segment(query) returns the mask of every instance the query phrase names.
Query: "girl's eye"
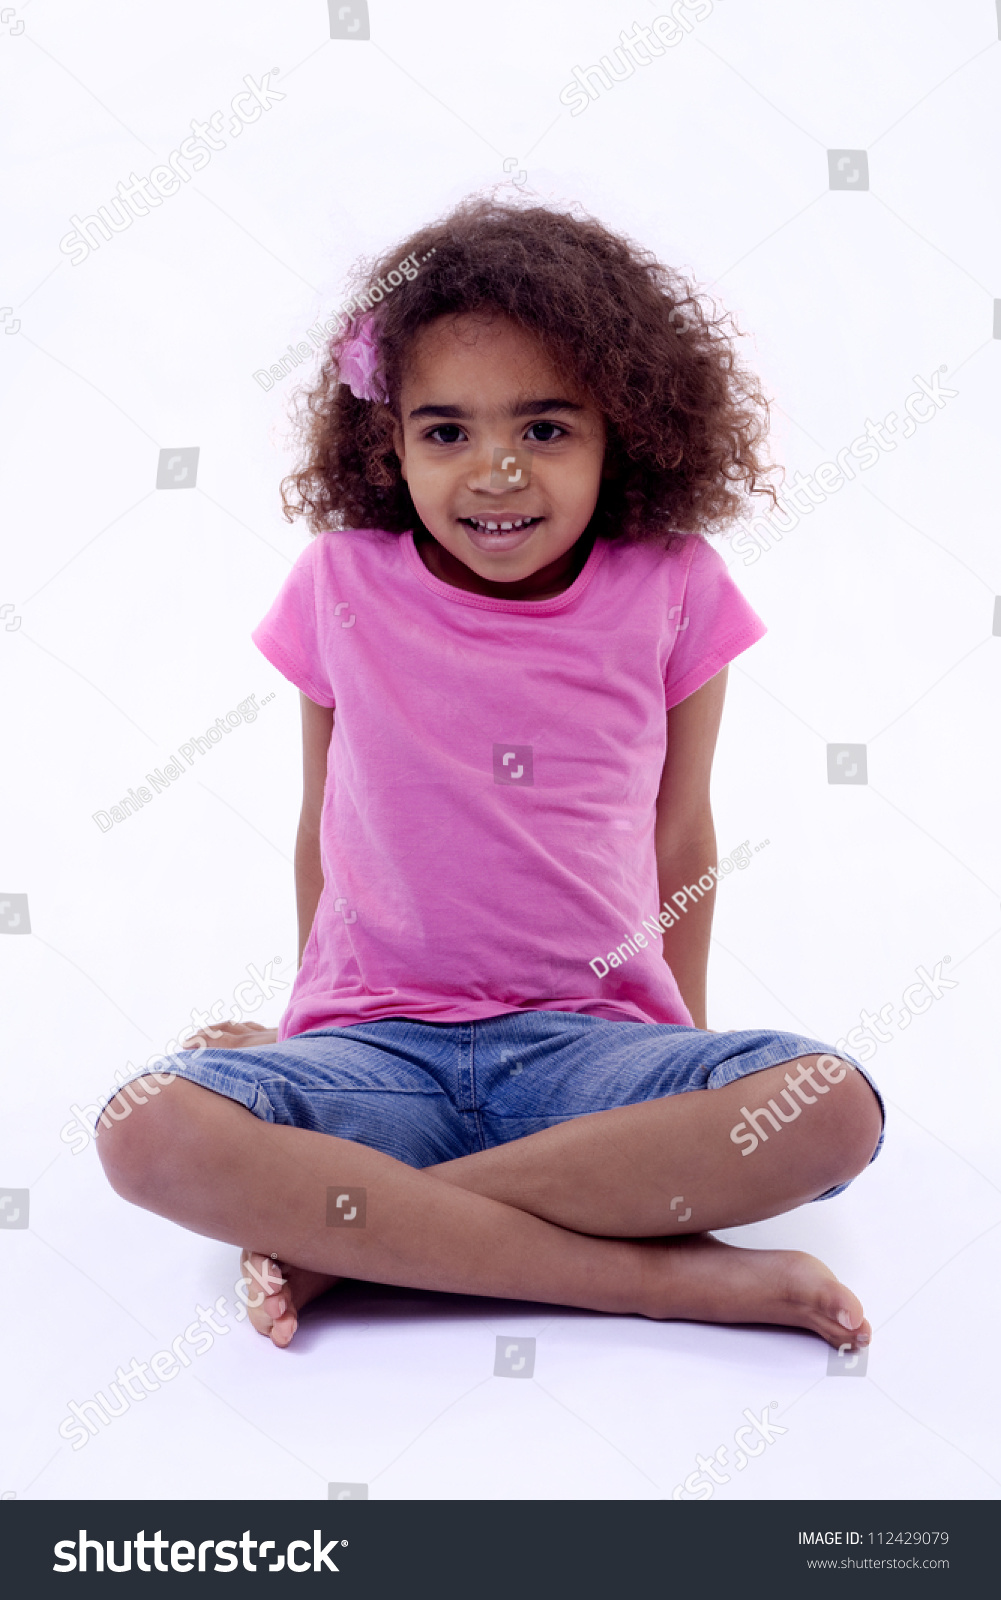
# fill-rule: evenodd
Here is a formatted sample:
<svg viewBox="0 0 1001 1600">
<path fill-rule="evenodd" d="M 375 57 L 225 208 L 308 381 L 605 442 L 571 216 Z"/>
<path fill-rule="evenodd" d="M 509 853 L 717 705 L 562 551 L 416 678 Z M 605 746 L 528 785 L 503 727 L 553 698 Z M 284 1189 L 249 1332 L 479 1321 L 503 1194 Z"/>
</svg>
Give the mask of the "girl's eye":
<svg viewBox="0 0 1001 1600">
<path fill-rule="evenodd" d="M 552 442 L 566 433 L 566 429 L 552 422 L 543 420 L 532 424 L 526 429 L 526 441 L 541 444 Z M 429 430 L 424 437 L 439 445 L 447 446 L 459 442 L 464 436 L 464 431 L 458 423 L 443 423 Z"/>
<path fill-rule="evenodd" d="M 458 424 L 450 423 L 444 423 L 430 430 L 426 437 L 440 444 L 446 445 L 458 442 L 458 437 L 463 433 Z M 448 435 L 442 438 L 441 435 Z"/>
</svg>

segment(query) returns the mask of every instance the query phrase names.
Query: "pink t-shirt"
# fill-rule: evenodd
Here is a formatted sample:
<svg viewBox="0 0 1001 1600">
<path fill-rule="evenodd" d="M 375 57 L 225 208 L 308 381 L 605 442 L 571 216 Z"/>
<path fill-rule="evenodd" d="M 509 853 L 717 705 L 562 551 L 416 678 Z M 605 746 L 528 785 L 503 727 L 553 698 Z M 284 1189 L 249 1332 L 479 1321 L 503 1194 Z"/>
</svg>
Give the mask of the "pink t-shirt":
<svg viewBox="0 0 1001 1600">
<path fill-rule="evenodd" d="M 312 700 L 335 711 L 321 824 L 323 892 L 278 1037 L 394 1016 L 454 1023 L 525 1010 L 580 1012 L 600 1017 L 693 1025 L 657 937 L 634 938 L 660 906 L 654 843 L 655 806 L 666 753 L 667 710 L 689 696 L 767 631 L 708 542 L 691 534 L 668 554 L 650 545 L 598 540 L 572 586 L 540 602 L 482 597 L 448 585 L 426 570 L 411 535 L 364 529 L 321 533 L 303 550 L 253 640 L 272 664 Z M 636 948 L 599 978 L 604 959 L 628 938 Z"/>
</svg>

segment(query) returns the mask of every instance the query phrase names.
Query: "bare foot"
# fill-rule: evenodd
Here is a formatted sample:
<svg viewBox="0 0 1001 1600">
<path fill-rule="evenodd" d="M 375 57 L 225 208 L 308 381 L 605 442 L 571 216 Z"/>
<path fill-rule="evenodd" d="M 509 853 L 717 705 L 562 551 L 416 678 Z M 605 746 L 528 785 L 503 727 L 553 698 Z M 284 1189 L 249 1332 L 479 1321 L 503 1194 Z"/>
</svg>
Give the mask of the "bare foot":
<svg viewBox="0 0 1001 1600">
<path fill-rule="evenodd" d="M 267 1028 L 253 1021 L 220 1021 L 213 1026 L 209 1025 L 194 1033 L 182 1044 L 181 1049 L 189 1051 L 205 1048 L 229 1049 L 259 1046 L 277 1043 L 277 1028 Z"/>
<path fill-rule="evenodd" d="M 802 1251 L 750 1249 L 729 1245 L 705 1233 L 666 1240 L 635 1241 L 650 1251 L 652 1309 L 646 1313 L 656 1318 L 732 1323 L 757 1323 L 798 1327 L 813 1331 L 834 1347 L 860 1348 L 870 1343 L 871 1327 L 863 1315 L 861 1303 L 820 1260 Z"/>
<path fill-rule="evenodd" d="M 245 1280 L 249 1280 L 247 1294 L 249 1319 L 254 1328 L 280 1348 L 287 1347 L 298 1328 L 298 1313 L 306 1303 L 320 1295 L 339 1281 L 338 1277 L 275 1261 L 271 1257 L 245 1249 L 241 1255 L 241 1272 Z"/>
<path fill-rule="evenodd" d="M 861 1348 L 870 1342 L 872 1328 L 863 1315 L 860 1301 L 819 1259 L 800 1251 L 751 1249 L 729 1245 L 705 1233 L 667 1240 L 647 1239 L 632 1241 L 648 1256 L 647 1315 L 658 1320 L 676 1319 L 737 1324 L 753 1323 L 805 1328 L 835 1347 Z M 248 1314 L 253 1327 L 280 1348 L 288 1346 L 297 1329 L 299 1309 L 338 1282 L 340 1278 L 272 1260 L 268 1255 L 243 1250 L 240 1270 L 249 1281 Z M 258 1295 L 264 1296 L 259 1305 L 253 1305 Z"/>
</svg>

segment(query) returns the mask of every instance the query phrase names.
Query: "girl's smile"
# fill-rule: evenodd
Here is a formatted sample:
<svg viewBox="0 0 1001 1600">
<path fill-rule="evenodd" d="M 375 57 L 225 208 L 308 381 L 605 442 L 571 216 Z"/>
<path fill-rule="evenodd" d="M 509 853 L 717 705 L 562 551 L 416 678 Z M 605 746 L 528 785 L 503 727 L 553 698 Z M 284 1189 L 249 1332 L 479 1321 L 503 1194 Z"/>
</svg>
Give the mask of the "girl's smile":
<svg viewBox="0 0 1001 1600">
<path fill-rule="evenodd" d="M 503 517 L 503 513 L 498 513 L 498 517 L 489 519 L 476 515 L 458 519 L 461 525 L 468 530 L 470 541 L 478 550 L 490 553 L 505 552 L 520 548 L 528 539 L 533 528 L 537 528 L 544 519 L 540 517 Z"/>
<path fill-rule="evenodd" d="M 594 513 L 602 478 L 607 431 L 600 411 L 560 373 L 539 341 L 508 317 L 469 314 L 441 318 L 427 327 L 417 341 L 401 393 L 402 428 L 396 428 L 396 451 L 417 513 L 434 541 L 417 538 L 423 561 L 437 576 L 462 587 L 511 598 L 538 598 L 567 586 L 579 567 L 579 553 L 572 552 Z M 494 488 L 497 452 L 528 464 L 520 482 Z"/>
</svg>

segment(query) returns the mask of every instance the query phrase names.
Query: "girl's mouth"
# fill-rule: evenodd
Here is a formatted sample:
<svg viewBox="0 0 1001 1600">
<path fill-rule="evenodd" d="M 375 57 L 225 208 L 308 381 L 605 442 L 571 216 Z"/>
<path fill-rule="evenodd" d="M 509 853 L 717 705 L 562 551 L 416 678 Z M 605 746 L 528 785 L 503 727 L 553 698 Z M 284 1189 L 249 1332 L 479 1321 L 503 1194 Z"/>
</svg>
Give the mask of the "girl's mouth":
<svg viewBox="0 0 1001 1600">
<path fill-rule="evenodd" d="M 526 541 L 532 529 L 545 519 L 541 517 L 499 516 L 493 517 L 468 517 L 459 519 L 475 548 L 485 551 L 508 551 L 517 547 Z"/>
<path fill-rule="evenodd" d="M 473 527 L 481 531 L 495 532 L 502 531 L 509 531 L 530 526 L 543 519 L 539 517 L 509 517 L 503 518 L 499 517 L 490 519 L 475 517 L 462 518 L 458 519 L 468 526 Z"/>
</svg>

